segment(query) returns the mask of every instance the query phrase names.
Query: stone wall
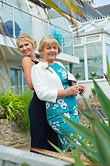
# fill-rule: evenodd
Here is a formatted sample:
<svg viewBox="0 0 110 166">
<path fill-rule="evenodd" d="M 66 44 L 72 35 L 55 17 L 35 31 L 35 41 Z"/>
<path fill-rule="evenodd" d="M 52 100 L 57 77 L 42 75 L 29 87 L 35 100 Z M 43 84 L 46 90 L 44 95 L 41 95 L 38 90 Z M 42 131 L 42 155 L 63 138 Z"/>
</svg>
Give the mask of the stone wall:
<svg viewBox="0 0 110 166">
<path fill-rule="evenodd" d="M 21 148 L 25 147 L 26 148 L 30 148 L 30 134 L 29 132 L 25 132 L 21 131 L 21 129 L 17 127 L 16 122 L 12 120 L 12 121 L 7 124 L 6 121 L 6 119 L 0 119 L 0 145 L 8 146 L 10 147 L 17 148 Z M 79 114 L 79 118 L 80 124 L 81 124 L 88 127 L 89 129 L 90 127 L 90 123 Z"/>
<path fill-rule="evenodd" d="M 7 119 L 0 119 L 0 145 L 8 146 L 16 148 L 28 147 L 29 149 L 30 145 L 30 134 L 29 132 L 25 132 L 21 131 L 21 129 L 17 127 L 16 122 L 14 121 L 8 123 L 7 125 L 6 120 Z"/>
</svg>

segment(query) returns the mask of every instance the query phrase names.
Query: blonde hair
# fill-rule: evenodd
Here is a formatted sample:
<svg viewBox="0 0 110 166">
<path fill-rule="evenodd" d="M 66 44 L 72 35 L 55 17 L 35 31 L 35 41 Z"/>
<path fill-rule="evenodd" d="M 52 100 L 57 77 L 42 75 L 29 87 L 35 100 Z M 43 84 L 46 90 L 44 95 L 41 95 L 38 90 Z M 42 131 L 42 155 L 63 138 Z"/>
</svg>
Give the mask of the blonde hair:
<svg viewBox="0 0 110 166">
<path fill-rule="evenodd" d="M 20 35 L 19 35 L 17 39 L 16 43 L 19 49 L 19 41 L 25 41 L 30 42 L 33 46 L 35 50 L 37 46 L 37 43 L 35 39 L 31 36 L 25 33 Z"/>
<path fill-rule="evenodd" d="M 61 51 L 60 50 L 58 41 L 51 36 L 45 36 L 45 38 L 44 36 L 40 42 L 38 49 L 39 53 L 42 54 L 42 51 L 44 47 L 52 45 L 57 45 L 58 47 L 58 55 Z"/>
</svg>

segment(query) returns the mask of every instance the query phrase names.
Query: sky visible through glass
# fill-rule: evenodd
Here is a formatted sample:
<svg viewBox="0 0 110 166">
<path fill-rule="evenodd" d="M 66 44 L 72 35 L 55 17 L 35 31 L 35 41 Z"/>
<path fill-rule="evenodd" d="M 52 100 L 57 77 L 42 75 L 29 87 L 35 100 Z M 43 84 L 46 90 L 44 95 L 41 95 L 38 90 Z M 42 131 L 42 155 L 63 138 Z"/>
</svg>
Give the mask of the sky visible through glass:
<svg viewBox="0 0 110 166">
<path fill-rule="evenodd" d="M 94 0 L 94 3 L 95 7 L 102 6 L 104 6 L 110 4 L 110 0 Z"/>
</svg>

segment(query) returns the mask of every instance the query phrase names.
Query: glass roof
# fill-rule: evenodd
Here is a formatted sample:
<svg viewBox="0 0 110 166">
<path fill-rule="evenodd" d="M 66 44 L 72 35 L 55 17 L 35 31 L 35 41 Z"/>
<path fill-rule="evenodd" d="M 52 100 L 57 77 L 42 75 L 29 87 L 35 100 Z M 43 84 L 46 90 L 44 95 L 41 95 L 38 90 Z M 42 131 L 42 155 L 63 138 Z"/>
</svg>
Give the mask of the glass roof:
<svg viewBox="0 0 110 166">
<path fill-rule="evenodd" d="M 87 32 L 102 31 L 104 30 L 108 32 L 109 34 L 110 32 L 110 17 L 106 17 L 104 18 L 98 19 L 86 22 L 80 23 L 79 24 L 78 28 L 78 32 L 76 32 L 76 27 L 73 28 L 73 31 L 74 35 L 78 33 L 79 33 L 80 36 L 80 33 Z"/>
</svg>

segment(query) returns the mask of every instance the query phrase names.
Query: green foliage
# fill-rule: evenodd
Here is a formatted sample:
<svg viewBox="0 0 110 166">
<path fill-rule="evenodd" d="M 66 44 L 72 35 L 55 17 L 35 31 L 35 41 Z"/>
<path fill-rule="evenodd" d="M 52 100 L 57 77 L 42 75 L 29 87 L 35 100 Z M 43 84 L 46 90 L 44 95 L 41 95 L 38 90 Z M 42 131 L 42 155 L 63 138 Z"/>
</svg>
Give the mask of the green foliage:
<svg viewBox="0 0 110 166">
<path fill-rule="evenodd" d="M 91 95 L 90 93 L 89 98 L 97 97 L 96 96 L 96 92 L 95 88 L 91 88 Z"/>
<path fill-rule="evenodd" d="M 76 73 L 75 76 L 76 79 L 78 80 L 81 76 L 81 74 L 80 73 Z"/>
<path fill-rule="evenodd" d="M 28 110 L 30 102 L 32 98 L 32 92 L 30 89 L 25 92 L 24 93 L 23 95 L 22 93 L 22 97 L 24 104 L 24 113 L 22 118 L 21 127 L 22 130 L 25 131 L 29 130 L 30 125 L 29 120 Z"/>
<path fill-rule="evenodd" d="M 104 166 L 109 166 L 110 164 L 110 99 L 105 95 L 103 91 L 99 86 L 95 80 L 93 80 L 94 87 L 91 91 L 93 96 L 97 96 L 98 99 L 105 115 L 106 115 L 106 122 L 105 119 L 99 120 L 97 116 L 92 111 L 85 98 L 83 96 L 83 99 L 87 108 L 89 112 L 89 114 L 85 113 L 86 112 L 80 111 L 80 112 L 90 123 L 92 127 L 89 129 L 85 126 L 78 124 L 67 117 L 61 115 L 64 119 L 73 129 L 77 131 L 77 132 L 75 135 L 73 132 L 73 137 L 71 138 L 65 131 L 66 135 L 66 138 L 69 140 L 70 144 L 74 144 L 78 150 L 79 156 L 76 156 L 76 151 L 66 152 L 61 151 L 61 149 L 59 149 L 51 144 L 59 153 L 65 153 L 66 156 L 73 156 L 73 157 L 75 161 L 75 166 L 78 165 L 78 166 L 87 165 L 87 162 L 89 162 L 89 165 Z M 87 160 L 83 161 L 83 163 L 80 161 L 81 153 L 82 155 L 83 153 Z M 81 145 L 77 145 L 74 141 L 74 139 L 77 139 L 80 144 Z M 79 134 L 83 136 L 84 140 L 82 141 L 78 136 Z M 107 71 L 110 71 L 110 67 L 109 65 L 109 70 Z M 110 76 L 110 72 L 108 75 Z M 109 84 L 109 80 L 108 78 L 108 82 Z"/>
<path fill-rule="evenodd" d="M 110 101 L 99 86 L 96 82 L 97 81 L 93 80 L 94 85 L 97 96 L 101 106 L 107 118 L 108 122 L 106 124 L 104 120 L 99 120 L 96 116 L 92 111 L 87 102 L 85 98 L 83 98 L 88 110 L 90 114 L 88 114 L 84 112 L 79 112 L 91 123 L 92 127 L 91 130 L 81 125 L 76 123 L 70 119 L 62 115 L 61 115 L 64 119 L 73 129 L 77 131 L 77 134 L 74 134 L 73 138 L 72 138 L 68 135 L 67 134 L 67 138 L 70 142 L 71 143 L 75 145 L 78 150 L 83 153 L 90 162 L 97 165 L 103 166 L 108 165 L 106 166 L 110 165 L 110 143 Z M 84 141 L 80 140 L 78 136 L 78 134 L 82 135 L 84 137 Z M 74 141 L 74 139 L 76 139 L 80 142 L 81 146 L 77 145 Z M 77 156 L 77 159 L 74 155 L 75 162 L 77 162 L 78 158 Z M 78 164 L 78 166 L 81 166 L 81 164 Z"/>
<path fill-rule="evenodd" d="M 29 164 L 24 162 L 20 165 L 23 166 L 32 166 Z"/>
<path fill-rule="evenodd" d="M 24 131 L 30 130 L 29 129 L 30 125 L 29 121 L 28 110 L 29 104 L 31 100 L 32 96 L 32 92 L 31 90 L 27 90 L 26 92 L 21 95 L 14 95 L 13 92 L 9 92 L 8 90 L 8 92 L 4 94 L 2 91 L 0 94 L 0 117 L 3 118 L 7 119 L 7 123 L 12 120 L 14 119 L 16 122 L 18 126 L 19 127 Z"/>
<path fill-rule="evenodd" d="M 105 77 L 109 85 L 110 85 L 110 70 L 109 59 L 107 57 L 107 74 L 104 74 Z"/>
<path fill-rule="evenodd" d="M 91 108 L 100 108 L 101 107 L 98 99 L 97 96 L 95 88 L 91 88 L 91 94 L 89 96 L 91 103 Z"/>
<path fill-rule="evenodd" d="M 94 72 L 92 72 L 90 73 L 92 78 L 94 78 L 98 75 Z"/>
<path fill-rule="evenodd" d="M 91 90 L 93 97 L 96 96 L 96 92 L 95 88 L 91 88 Z"/>
<path fill-rule="evenodd" d="M 7 120 L 7 123 L 13 119 L 15 119 L 17 121 L 22 115 L 24 111 L 23 109 L 24 103 L 22 101 L 22 96 L 20 95 L 14 95 L 13 92 L 9 92 L 8 90 L 8 92 L 4 94 L 5 93 L 0 93 L 0 107 L 4 108 L 3 109 L 4 115 Z"/>
<path fill-rule="evenodd" d="M 72 11 L 70 12 L 66 12 L 66 14 L 63 12 L 61 10 L 52 0 L 42 0 L 42 1 L 55 10 L 62 16 L 66 18 L 68 20 L 73 24 L 77 25 L 73 18 L 75 18 L 73 16 L 74 12 L 75 14 L 81 16 L 84 20 L 88 20 L 86 18 L 81 11 L 72 0 L 67 1 L 65 0 L 59 0 L 59 2 L 62 1 L 60 2 L 64 2 L 62 3 L 69 9 L 66 11 L 70 10 L 68 11 Z M 81 0 L 77 0 L 77 4 L 78 3 L 82 6 L 83 6 Z M 66 16 L 68 15 L 71 17 Z"/>
</svg>

